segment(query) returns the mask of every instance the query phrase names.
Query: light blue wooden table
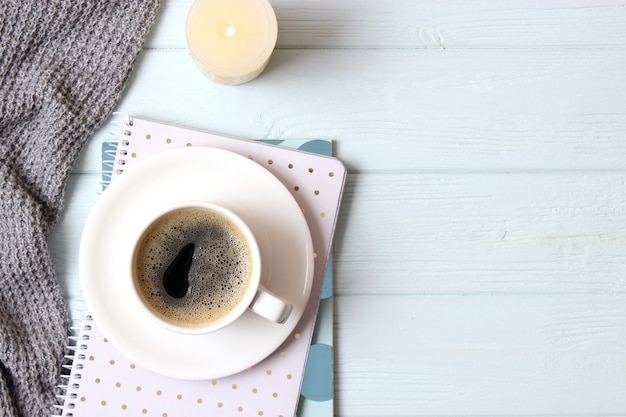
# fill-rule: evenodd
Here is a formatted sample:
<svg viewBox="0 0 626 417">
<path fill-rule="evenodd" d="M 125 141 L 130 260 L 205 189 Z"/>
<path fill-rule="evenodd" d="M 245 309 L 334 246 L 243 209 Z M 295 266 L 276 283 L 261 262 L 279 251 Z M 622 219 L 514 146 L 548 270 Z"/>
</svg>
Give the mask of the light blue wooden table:
<svg viewBox="0 0 626 417">
<path fill-rule="evenodd" d="M 187 53 L 183 25 L 191 0 L 162 0 L 161 13 L 117 111 L 249 138 L 330 138 L 350 171 L 335 241 L 335 399 L 337 416 L 484 416 L 488 415 L 579 416 L 626 414 L 626 3 L 617 1 L 560 1 L 272 0 L 279 22 L 279 44 L 266 71 L 254 82 L 233 88 L 211 83 L 196 70 Z M 92 137 L 68 184 L 64 217 L 48 239 L 74 317 L 81 305 L 77 260 L 82 226 L 100 191 L 100 147 L 112 126 L 106 125 Z"/>
</svg>

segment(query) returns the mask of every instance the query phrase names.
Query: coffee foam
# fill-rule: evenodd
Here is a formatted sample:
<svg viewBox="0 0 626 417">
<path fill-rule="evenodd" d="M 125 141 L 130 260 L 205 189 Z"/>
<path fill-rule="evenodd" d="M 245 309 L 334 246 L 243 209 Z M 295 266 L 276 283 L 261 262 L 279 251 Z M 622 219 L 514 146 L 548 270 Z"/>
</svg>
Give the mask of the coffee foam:
<svg viewBox="0 0 626 417">
<path fill-rule="evenodd" d="M 135 269 L 137 286 L 144 299 L 158 315 L 167 320 L 181 325 L 196 326 L 209 324 L 224 317 L 238 305 L 248 290 L 252 276 L 252 254 L 246 238 L 235 224 L 229 219 L 218 213 L 202 208 L 185 208 L 171 212 L 152 225 L 144 236 L 135 256 Z M 166 293 L 163 283 L 163 274 L 183 247 L 190 243 L 196 244 L 189 275 L 189 288 L 187 294 L 180 298 L 175 298 Z"/>
</svg>

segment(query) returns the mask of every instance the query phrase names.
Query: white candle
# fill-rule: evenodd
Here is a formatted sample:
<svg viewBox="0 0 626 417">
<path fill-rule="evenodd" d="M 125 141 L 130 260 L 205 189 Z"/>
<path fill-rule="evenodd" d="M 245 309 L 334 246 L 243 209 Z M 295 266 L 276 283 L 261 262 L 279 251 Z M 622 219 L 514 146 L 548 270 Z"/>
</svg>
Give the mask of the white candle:
<svg viewBox="0 0 626 417">
<path fill-rule="evenodd" d="M 187 17 L 186 34 L 190 55 L 203 73 L 209 78 L 220 83 L 230 85 L 238 85 L 256 78 L 265 68 L 275 47 L 277 38 L 277 20 L 273 9 L 267 0 L 196 0 L 191 7 Z"/>
</svg>

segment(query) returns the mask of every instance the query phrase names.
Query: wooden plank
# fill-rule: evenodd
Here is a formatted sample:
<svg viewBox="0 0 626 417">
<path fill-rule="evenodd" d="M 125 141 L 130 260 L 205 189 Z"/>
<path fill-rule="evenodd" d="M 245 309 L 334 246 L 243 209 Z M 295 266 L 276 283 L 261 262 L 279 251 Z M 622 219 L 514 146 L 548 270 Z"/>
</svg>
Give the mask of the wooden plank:
<svg viewBox="0 0 626 417">
<path fill-rule="evenodd" d="M 335 269 L 340 279 L 334 284 L 337 295 L 435 295 L 536 294 L 541 295 L 626 294 L 623 272 L 626 268 L 626 192 L 623 173 L 554 173 L 470 174 L 358 174 L 349 177 L 335 241 Z M 70 203 L 60 223 L 49 237 L 57 269 L 69 288 L 78 283 L 77 264 L 79 242 L 85 220 L 98 195 L 98 175 L 72 175 L 66 195 Z"/>
<path fill-rule="evenodd" d="M 370 173 L 349 175 L 335 240 L 335 267 L 338 278 L 334 290 L 341 295 L 421 295 L 459 294 L 470 295 L 501 294 L 613 294 L 626 295 L 624 276 L 626 264 L 626 192 L 624 172 L 556 172 L 527 173 Z"/>
<path fill-rule="evenodd" d="M 577 48 L 624 47 L 626 43 L 626 14 L 623 1 L 596 1 L 580 0 L 564 2 L 556 0 L 537 2 L 509 1 L 421 1 L 417 3 L 413 0 L 376 1 L 348 0 L 337 1 L 329 0 L 271 0 L 279 23 L 278 48 L 425 48 L 442 49 L 465 48 Z M 162 1 L 162 11 L 148 43 L 147 48 L 186 48 L 185 35 L 185 19 L 193 0 Z"/>
<path fill-rule="evenodd" d="M 234 87 L 217 85 L 204 78 L 182 50 L 148 50 L 141 57 L 135 76 L 117 110 L 171 122 L 248 138 L 330 138 L 336 140 L 338 154 L 352 171 L 373 170 L 546 170 L 623 169 L 626 165 L 624 133 L 626 128 L 626 50 L 511 51 L 507 50 L 379 50 L 278 50 L 266 72 L 252 83 Z M 79 165 L 78 170 L 89 170 L 99 166 L 94 152 L 85 164 Z M 95 142 L 107 139 L 108 125 L 95 135 Z"/>
<path fill-rule="evenodd" d="M 367 416 L 544 416 L 625 415 L 624 388 L 626 384 L 626 300 L 624 295 L 608 295 L 591 296 L 453 296 L 431 297 L 373 295 L 369 296 L 337 296 L 335 302 L 335 348 L 337 400 L 337 415 L 348 417 Z"/>
</svg>

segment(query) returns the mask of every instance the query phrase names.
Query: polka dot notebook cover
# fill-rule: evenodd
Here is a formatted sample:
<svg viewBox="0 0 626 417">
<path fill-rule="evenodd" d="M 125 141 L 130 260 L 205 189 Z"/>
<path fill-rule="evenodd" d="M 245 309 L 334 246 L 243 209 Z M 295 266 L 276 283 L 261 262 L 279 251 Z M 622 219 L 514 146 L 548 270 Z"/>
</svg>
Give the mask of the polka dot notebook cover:
<svg viewBox="0 0 626 417">
<path fill-rule="evenodd" d="M 120 140 L 103 143 L 103 188 L 135 163 L 152 154 L 183 146 L 210 146 L 225 149 L 247 156 L 265 167 L 284 183 L 301 207 L 310 228 L 315 252 L 315 269 L 311 297 L 303 316 L 288 339 L 269 357 L 246 371 L 224 378 L 202 381 L 190 381 L 168 378 L 141 368 L 117 351 L 101 332 L 87 310 L 71 346 L 74 354 L 66 376 L 65 396 L 59 409 L 60 415 L 77 417 L 120 416 L 194 417 L 205 416 L 323 417 L 333 415 L 332 328 L 332 266 L 331 245 L 346 175 L 345 167 L 331 156 L 331 142 L 322 140 L 296 140 L 250 141 L 129 116 L 122 115 Z"/>
</svg>

